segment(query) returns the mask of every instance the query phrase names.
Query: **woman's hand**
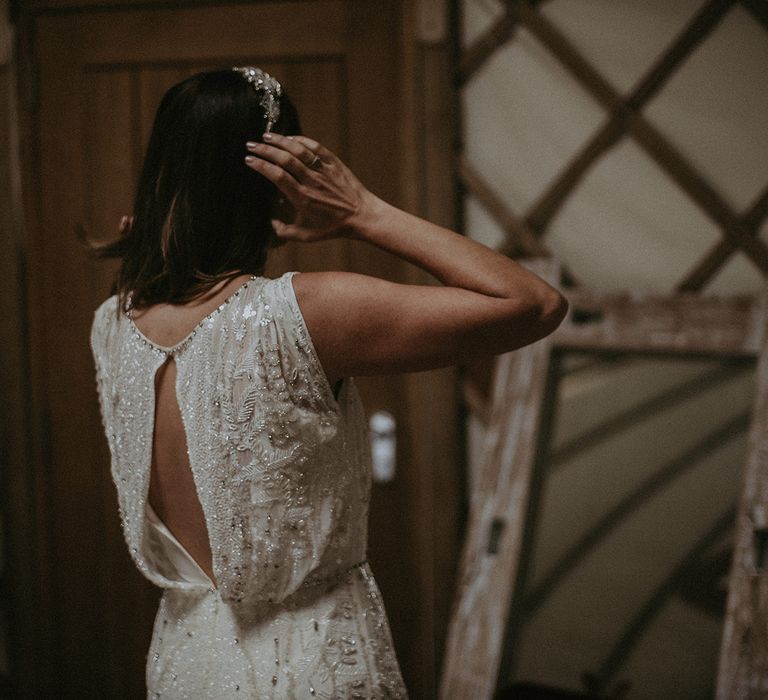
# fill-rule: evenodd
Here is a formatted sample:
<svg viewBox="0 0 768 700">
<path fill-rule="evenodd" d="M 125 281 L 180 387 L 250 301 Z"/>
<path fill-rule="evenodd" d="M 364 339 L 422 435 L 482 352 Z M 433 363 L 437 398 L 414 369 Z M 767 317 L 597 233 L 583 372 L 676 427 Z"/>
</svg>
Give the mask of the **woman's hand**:
<svg viewBox="0 0 768 700">
<path fill-rule="evenodd" d="M 297 212 L 292 224 L 277 220 L 272 222 L 278 237 L 285 240 L 313 241 L 342 236 L 354 237 L 358 221 L 364 218 L 373 196 L 338 157 L 314 140 L 301 136 L 286 136 L 268 132 L 264 137 L 265 143 L 248 142 L 246 146 L 252 155 L 245 157 L 247 166 L 258 172 L 274 183 Z"/>
<path fill-rule="evenodd" d="M 446 286 L 397 284 L 366 275 L 330 271 L 298 274 L 291 278 L 297 300 L 322 365 L 331 384 L 341 377 L 423 370 L 464 362 L 485 355 L 501 353 L 526 345 L 552 332 L 564 317 L 568 305 L 556 289 L 505 256 L 463 236 L 409 214 L 372 195 L 337 157 L 309 138 L 265 134 L 266 143 L 247 146 L 253 155 L 246 163 L 273 182 L 298 212 L 295 223 L 274 222 L 277 234 L 283 239 L 309 241 L 343 235 L 358 238 L 425 269 Z"/>
</svg>

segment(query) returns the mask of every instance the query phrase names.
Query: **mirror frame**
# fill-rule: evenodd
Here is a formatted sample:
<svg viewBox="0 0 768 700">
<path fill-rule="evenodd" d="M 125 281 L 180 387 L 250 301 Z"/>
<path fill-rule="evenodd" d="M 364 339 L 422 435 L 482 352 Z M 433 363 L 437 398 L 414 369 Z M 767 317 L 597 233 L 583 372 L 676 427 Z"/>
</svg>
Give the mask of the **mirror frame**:
<svg viewBox="0 0 768 700">
<path fill-rule="evenodd" d="M 551 427 L 552 394 L 556 389 L 556 353 L 565 350 L 584 350 L 609 354 L 619 352 L 684 357 L 757 358 L 755 395 L 737 515 L 735 540 L 717 679 L 717 700 L 746 696 L 756 688 L 768 688 L 768 446 L 768 349 L 766 329 L 768 291 L 762 295 L 714 296 L 617 292 L 608 293 L 579 289 L 565 292 L 570 304 L 569 314 L 555 334 L 534 344 L 497 358 L 481 462 L 471 484 L 468 524 L 459 567 L 458 585 L 451 617 L 439 697 L 491 698 L 503 682 L 513 653 L 509 622 L 517 619 L 522 595 L 522 563 L 529 526 L 536 463 Z M 534 261 L 528 266 L 553 283 L 558 281 L 558 268 L 554 261 Z"/>
</svg>

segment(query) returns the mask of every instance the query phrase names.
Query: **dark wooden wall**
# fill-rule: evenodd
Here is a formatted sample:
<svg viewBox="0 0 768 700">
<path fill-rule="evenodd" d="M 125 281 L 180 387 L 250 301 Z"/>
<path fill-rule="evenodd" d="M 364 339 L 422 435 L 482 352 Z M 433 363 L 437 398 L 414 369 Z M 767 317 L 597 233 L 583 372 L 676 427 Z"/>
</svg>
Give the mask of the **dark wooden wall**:
<svg viewBox="0 0 768 700">
<path fill-rule="evenodd" d="M 452 174 L 444 162 L 450 130 L 450 89 L 435 95 L 425 89 L 448 61 L 447 36 L 438 33 L 419 40 L 419 16 L 412 3 L 391 0 L 343 2 L 197 3 L 136 3 L 36 0 L 18 5 L 19 59 L 14 72 L 4 65 L 2 90 L 10 90 L 10 77 L 18 74 L 24 213 L 14 235 L 2 238 L 2 339 L 7 348 L 2 387 L 14 401 L 5 402 L 2 441 L 9 588 L 14 614 L 11 627 L 12 679 L 21 697 L 136 697 L 142 694 L 143 665 L 157 593 L 132 567 L 121 536 L 98 415 L 87 333 L 94 307 L 107 295 L 111 270 L 88 259 L 73 238 L 78 224 L 106 237 L 129 203 L 151 112 L 164 89 L 185 74 L 238 57 L 262 64 L 284 78 L 304 114 L 305 128 L 345 156 L 375 191 L 415 212 L 451 224 Z M 452 590 L 459 535 L 460 463 L 454 372 L 446 371 L 359 382 L 369 410 L 384 408 L 395 414 L 399 425 L 398 476 L 393 483 L 375 486 L 371 512 L 370 558 L 385 599 L 406 681 L 414 697 L 434 697 Z M 410 281 L 424 281 L 423 273 L 372 250 L 341 243 L 310 252 L 286 249 L 273 264 L 273 273 L 288 268 L 342 267 Z M 255 45 L 253 28 L 271 24 L 298 38 L 294 45 L 275 36 Z M 14 166 L 3 140 L 0 167 L 5 174 Z M 223 45 L 215 48 L 210 34 L 221 22 Z M 0 199 L 18 204 L 18 197 L 2 188 Z"/>
</svg>

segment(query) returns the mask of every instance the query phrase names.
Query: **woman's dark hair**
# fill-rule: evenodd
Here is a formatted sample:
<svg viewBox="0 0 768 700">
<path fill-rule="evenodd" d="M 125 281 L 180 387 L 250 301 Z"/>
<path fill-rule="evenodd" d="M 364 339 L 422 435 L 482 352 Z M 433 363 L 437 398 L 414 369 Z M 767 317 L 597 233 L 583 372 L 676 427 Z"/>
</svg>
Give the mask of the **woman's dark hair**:
<svg viewBox="0 0 768 700">
<path fill-rule="evenodd" d="M 157 110 L 136 193 L 132 218 L 118 240 L 97 248 L 97 256 L 122 260 L 113 290 L 120 296 L 120 308 L 126 310 L 130 293 L 130 305 L 137 308 L 161 302 L 182 303 L 203 294 L 221 280 L 245 273 L 262 274 L 268 251 L 276 239 L 271 223 L 279 194 L 274 184 L 245 165 L 246 141 L 261 141 L 267 120 L 257 92 L 240 72 L 228 69 L 197 73 L 168 89 Z M 297 111 L 284 92 L 279 99 L 280 115 L 271 131 L 284 134 L 300 134 Z"/>
</svg>

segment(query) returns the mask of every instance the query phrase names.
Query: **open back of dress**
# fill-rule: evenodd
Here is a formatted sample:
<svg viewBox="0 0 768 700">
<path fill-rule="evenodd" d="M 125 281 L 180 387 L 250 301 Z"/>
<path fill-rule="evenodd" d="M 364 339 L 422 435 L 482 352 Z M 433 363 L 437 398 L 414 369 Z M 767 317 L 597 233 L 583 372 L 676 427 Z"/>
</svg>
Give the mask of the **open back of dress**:
<svg viewBox="0 0 768 700">
<path fill-rule="evenodd" d="M 164 590 L 156 618 L 147 666 L 148 697 L 181 698 L 407 698 L 393 648 L 389 626 L 378 589 L 366 558 L 371 472 L 365 416 L 353 382 L 345 379 L 336 399 L 319 363 L 288 274 L 276 279 L 254 278 L 232 295 L 179 344 L 166 348 L 145 337 L 112 297 L 97 310 L 91 335 L 102 414 L 126 542 L 139 571 Z M 167 520 L 166 526 L 149 505 L 150 495 Z M 205 544 L 204 525 L 211 554 L 199 545 Z"/>
<path fill-rule="evenodd" d="M 212 570 L 211 549 L 204 514 L 197 492 L 189 461 L 187 440 L 176 394 L 176 366 L 172 356 L 158 369 L 155 379 L 155 415 L 150 482 L 146 509 L 149 522 L 159 536 L 170 562 L 185 579 L 215 586 L 215 577 Z"/>
</svg>

